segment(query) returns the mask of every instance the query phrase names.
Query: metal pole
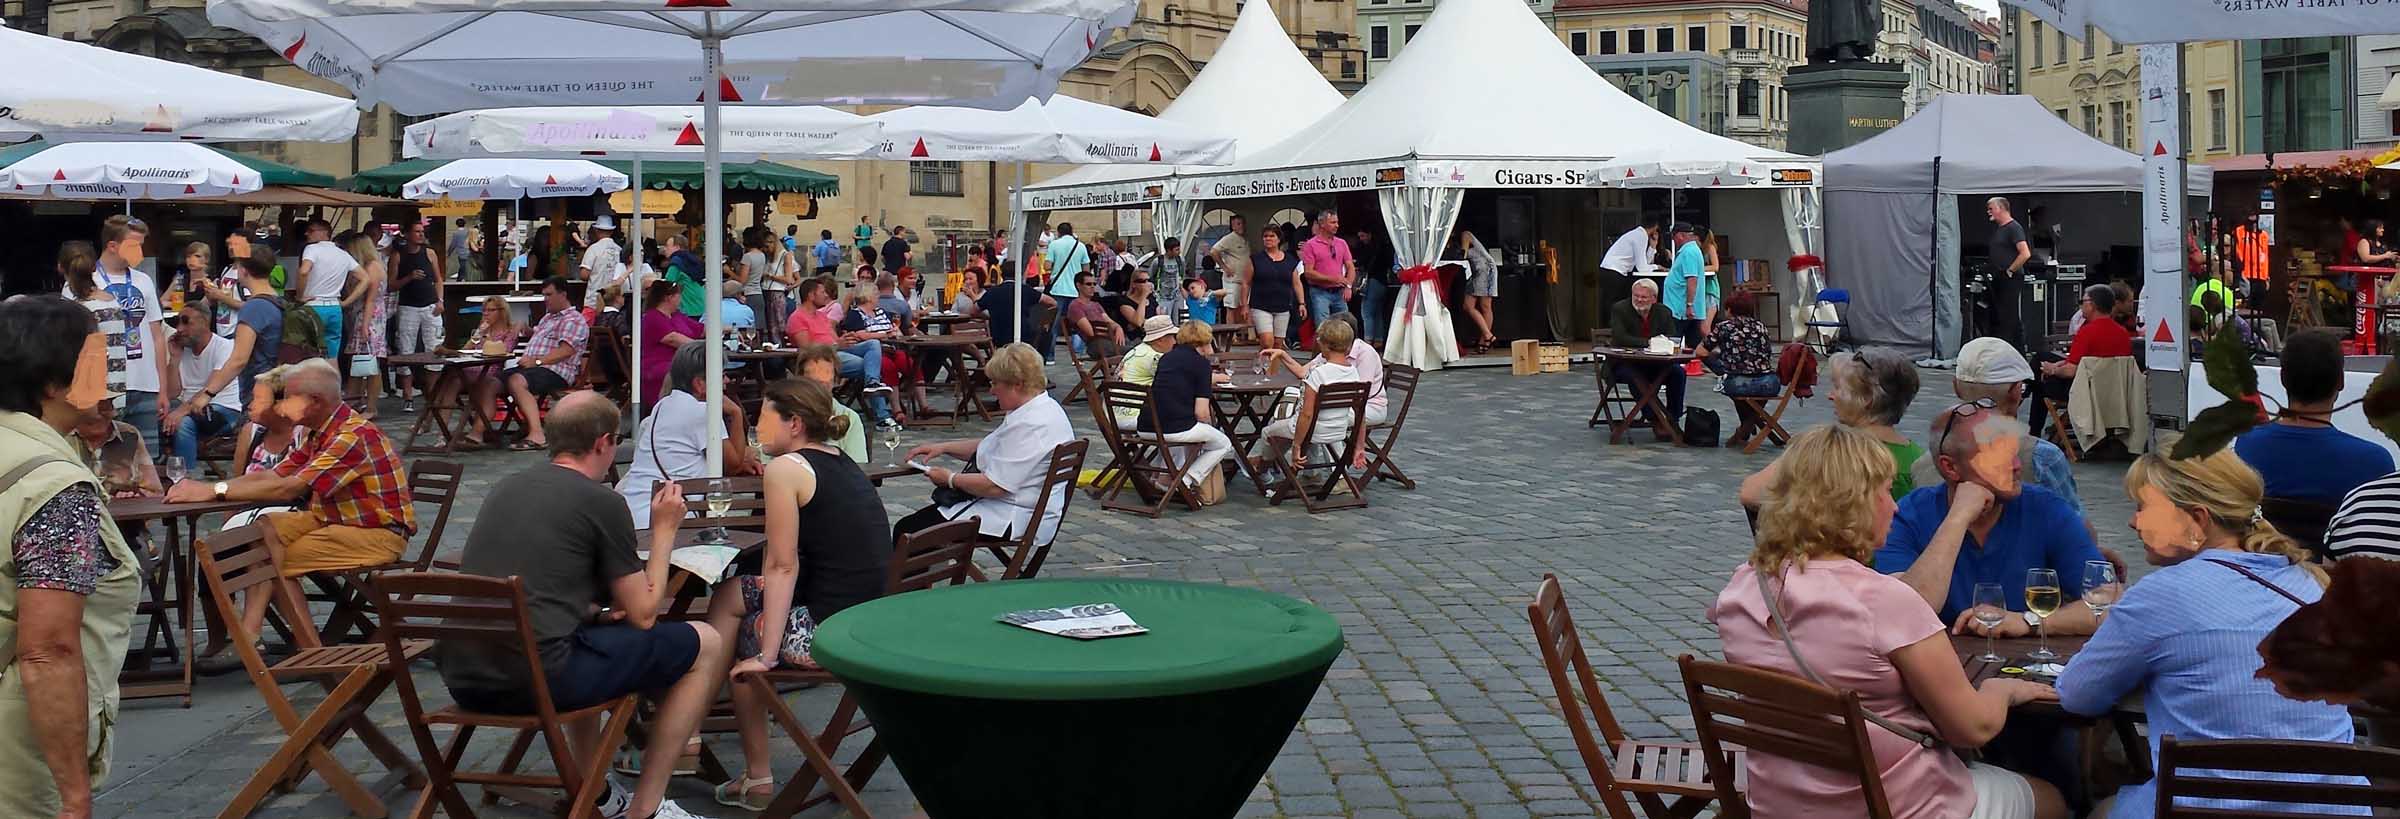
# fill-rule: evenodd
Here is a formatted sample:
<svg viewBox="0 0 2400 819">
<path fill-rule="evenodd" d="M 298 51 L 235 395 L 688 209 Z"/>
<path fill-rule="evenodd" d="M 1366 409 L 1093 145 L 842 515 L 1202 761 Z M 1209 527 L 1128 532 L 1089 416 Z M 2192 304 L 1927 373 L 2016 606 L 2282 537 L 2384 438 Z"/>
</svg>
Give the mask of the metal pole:
<svg viewBox="0 0 2400 819">
<path fill-rule="evenodd" d="M 1015 316 L 1013 322 L 1017 339 L 1027 338 L 1027 329 L 1024 325 L 1023 302 L 1024 288 L 1031 286 L 1028 274 L 1030 257 L 1019 261 L 1019 277 L 1017 281 L 1020 290 L 1012 305 Z M 1018 219 L 1019 202 L 1017 192 L 1021 186 L 1023 163 L 1011 163 L 1011 183 L 1008 194 L 1010 219 L 1010 224 L 1013 229 Z M 1003 342 L 995 338 L 995 344 Z"/>
<path fill-rule="evenodd" d="M 706 454 L 708 475 L 722 476 L 723 435 L 713 432 L 722 426 L 722 415 L 717 411 L 718 401 L 724 397 L 724 358 L 721 296 L 723 277 L 720 102 L 722 77 L 722 45 L 714 31 L 714 13 L 704 14 L 708 31 L 701 40 L 705 68 L 703 97 L 705 246 L 704 342 L 706 346 L 707 415 L 712 433 L 707 436 Z"/>
<path fill-rule="evenodd" d="M 634 275 L 643 259 L 641 241 L 646 234 L 643 228 L 643 159 L 637 154 L 633 160 L 632 215 L 631 229 L 627 234 L 635 263 L 624 271 L 622 281 L 630 282 L 626 289 L 630 293 L 624 308 L 628 311 L 632 337 L 629 341 L 631 348 L 631 363 L 627 378 L 633 386 L 628 390 L 632 406 L 632 417 L 637 427 L 642 417 L 644 397 L 641 393 L 642 346 L 640 342 L 641 314 L 646 311 L 643 292 L 645 283 Z"/>
<path fill-rule="evenodd" d="M 1940 325 L 1943 309 L 1939 284 L 1942 255 L 1940 239 L 1940 216 L 1943 212 L 1944 200 L 1948 195 L 1941 188 L 1941 173 L 1942 157 L 1937 155 L 1933 161 L 1932 171 L 1933 205 L 1931 238 L 1929 244 L 1929 275 L 1928 282 L 1933 308 L 1930 325 L 1929 358 L 1939 359 L 1943 356 L 1940 347 Z M 1962 322 L 1967 318 L 1968 309 L 1965 304 L 1968 300 L 1963 298 L 1965 274 L 1962 270 L 1960 287 Z"/>
</svg>

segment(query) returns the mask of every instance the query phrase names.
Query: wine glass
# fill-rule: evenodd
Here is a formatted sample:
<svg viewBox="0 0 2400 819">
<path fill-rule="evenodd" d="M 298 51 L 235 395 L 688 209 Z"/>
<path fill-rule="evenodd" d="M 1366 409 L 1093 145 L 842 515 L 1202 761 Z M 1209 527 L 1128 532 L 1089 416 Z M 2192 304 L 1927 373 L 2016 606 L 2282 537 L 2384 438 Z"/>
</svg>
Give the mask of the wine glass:
<svg viewBox="0 0 2400 819">
<path fill-rule="evenodd" d="M 2001 662 L 2005 659 L 1997 654 L 1993 646 L 1994 633 L 2008 615 L 2004 589 L 1999 583 L 1977 583 L 1973 590 L 1974 620 L 1983 627 L 1986 638 L 1986 648 L 1984 653 L 1975 659 L 1987 662 Z"/>
<path fill-rule="evenodd" d="M 728 515 L 736 498 L 733 492 L 719 491 L 708 493 L 704 498 L 711 518 L 721 520 Z M 728 545 L 730 541 L 729 532 L 721 525 L 714 525 L 704 534 L 705 542 L 714 545 Z"/>
<path fill-rule="evenodd" d="M 2048 568 L 2034 568 L 2026 571 L 2025 596 L 2028 609 L 2045 621 L 2058 609 L 2062 602 L 2058 575 L 2056 571 Z M 2045 632 L 2042 625 L 2037 624 L 2035 628 L 2038 642 L 2037 650 L 2028 654 L 2026 659 L 2035 663 L 2049 663 L 2057 661 L 2061 657 L 2047 648 Z"/>
<path fill-rule="evenodd" d="M 185 464 L 179 456 L 168 456 L 161 461 L 160 473 L 165 485 L 171 485 L 182 482 L 185 478 L 187 473 Z"/>
<path fill-rule="evenodd" d="M 900 446 L 900 434 L 898 430 L 886 431 L 882 436 L 882 443 L 892 466 L 901 466 L 898 453 Z"/>
<path fill-rule="evenodd" d="M 2085 561 L 2083 575 L 2084 601 L 2093 611 L 2096 617 L 2104 617 L 2108 608 L 2121 596 L 2122 588 L 2113 564 L 2105 560 Z"/>
</svg>

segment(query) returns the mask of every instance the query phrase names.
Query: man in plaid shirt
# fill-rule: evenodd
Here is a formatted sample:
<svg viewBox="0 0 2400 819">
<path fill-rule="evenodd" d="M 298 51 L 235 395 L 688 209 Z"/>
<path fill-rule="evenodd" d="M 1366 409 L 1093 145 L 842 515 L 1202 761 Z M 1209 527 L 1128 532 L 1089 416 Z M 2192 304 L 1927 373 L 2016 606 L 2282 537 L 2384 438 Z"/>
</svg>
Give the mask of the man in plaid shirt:
<svg viewBox="0 0 2400 819">
<path fill-rule="evenodd" d="M 273 470 L 254 473 L 211 485 L 187 479 L 169 490 L 168 500 L 179 502 L 226 500 L 303 504 L 305 510 L 273 513 L 261 517 L 272 533 L 266 542 L 279 558 L 286 581 L 309 573 L 358 569 L 398 561 L 416 525 L 400 454 L 380 429 L 351 410 L 343 400 L 340 373 L 320 357 L 295 366 L 284 380 L 284 394 L 276 410 L 317 433 Z M 262 626 L 269 596 L 252 592 L 245 602 L 244 623 L 255 635 Z"/>
<path fill-rule="evenodd" d="M 574 385 L 584 364 L 590 329 L 588 320 L 569 298 L 567 279 L 554 276 L 543 283 L 546 310 L 527 343 L 525 353 L 496 379 L 485 379 L 474 386 L 476 406 L 491 407 L 501 384 L 506 385 L 526 423 L 526 437 L 509 448 L 522 452 L 547 448 L 539 399 L 564 393 Z"/>
</svg>

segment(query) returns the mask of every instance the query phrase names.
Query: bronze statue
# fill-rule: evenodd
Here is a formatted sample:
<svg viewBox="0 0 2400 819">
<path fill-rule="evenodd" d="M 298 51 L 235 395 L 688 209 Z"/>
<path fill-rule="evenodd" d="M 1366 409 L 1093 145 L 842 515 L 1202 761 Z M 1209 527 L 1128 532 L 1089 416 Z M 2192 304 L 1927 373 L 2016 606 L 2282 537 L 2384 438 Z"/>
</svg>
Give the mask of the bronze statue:
<svg viewBox="0 0 2400 819">
<path fill-rule="evenodd" d="M 1809 5 L 1806 32 L 1807 55 L 1810 63 L 1831 63 L 1864 61 L 1872 56 L 1879 27 L 1880 17 L 1877 0 L 1812 0 Z"/>
</svg>

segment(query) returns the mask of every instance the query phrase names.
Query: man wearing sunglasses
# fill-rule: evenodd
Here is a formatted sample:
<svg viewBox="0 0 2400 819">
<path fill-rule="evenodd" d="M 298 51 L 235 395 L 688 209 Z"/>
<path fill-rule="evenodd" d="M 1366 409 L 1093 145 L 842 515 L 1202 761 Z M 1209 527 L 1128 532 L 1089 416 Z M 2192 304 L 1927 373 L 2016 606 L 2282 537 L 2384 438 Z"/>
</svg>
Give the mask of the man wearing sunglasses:
<svg viewBox="0 0 2400 819">
<path fill-rule="evenodd" d="M 1954 392 L 1962 403 L 1975 405 L 2004 417 L 2016 419 L 2026 397 L 2028 384 L 2034 377 L 2033 370 L 2025 357 L 2001 339 L 1989 336 L 1971 340 L 1961 348 L 1952 380 Z M 2021 439 L 2017 455 L 2024 482 L 2049 490 L 2067 502 L 2078 515 L 2086 514 L 2073 473 L 2064 451 L 2051 442 L 2028 434 Z M 1913 468 L 1915 486 L 1933 486 L 1943 482 L 1935 458 L 1920 458 Z M 1938 415 L 1932 423 L 1929 437 L 1940 440 L 1957 413 Z"/>
</svg>

